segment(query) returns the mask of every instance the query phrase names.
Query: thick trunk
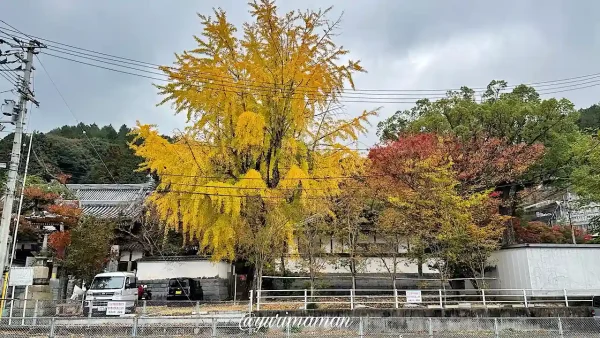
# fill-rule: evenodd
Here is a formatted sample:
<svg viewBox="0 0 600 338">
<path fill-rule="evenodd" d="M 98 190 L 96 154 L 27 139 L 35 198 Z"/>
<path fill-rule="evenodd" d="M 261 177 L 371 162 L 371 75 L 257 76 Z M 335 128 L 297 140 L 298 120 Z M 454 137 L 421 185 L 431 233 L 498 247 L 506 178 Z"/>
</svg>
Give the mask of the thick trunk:
<svg viewBox="0 0 600 338">
<path fill-rule="evenodd" d="M 421 279 L 423 278 L 423 259 L 422 255 L 420 255 L 417 262 L 418 266 L 418 278 Z"/>
</svg>

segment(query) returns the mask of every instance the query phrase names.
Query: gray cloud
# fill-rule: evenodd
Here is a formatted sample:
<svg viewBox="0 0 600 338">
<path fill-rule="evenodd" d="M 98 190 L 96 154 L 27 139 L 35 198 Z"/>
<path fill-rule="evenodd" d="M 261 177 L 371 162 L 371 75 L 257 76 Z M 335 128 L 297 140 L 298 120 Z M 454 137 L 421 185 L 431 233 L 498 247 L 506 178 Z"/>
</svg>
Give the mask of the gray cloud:
<svg viewBox="0 0 600 338">
<path fill-rule="evenodd" d="M 369 73 L 356 76 L 357 88 L 432 89 L 454 88 L 464 85 L 483 87 L 492 79 L 505 79 L 511 84 L 552 80 L 599 72 L 596 60 L 600 50 L 599 21 L 594 17 L 600 8 L 600 2 L 579 2 L 552 0 L 487 2 L 483 1 L 421 1 L 378 0 L 349 2 L 340 0 L 327 2 L 309 0 L 305 1 L 279 1 L 284 10 L 334 5 L 333 17 L 345 11 L 338 42 L 351 50 L 353 58 L 360 58 Z M 154 63 L 167 64 L 173 61 L 173 53 L 194 47 L 193 34 L 198 34 L 201 28 L 196 12 L 208 13 L 213 6 L 223 6 L 234 23 L 239 24 L 249 17 L 245 0 L 226 3 L 215 1 L 148 1 L 143 3 L 138 1 L 95 1 L 58 0 L 52 1 L 19 0 L 1 2 L 0 7 L 2 18 L 25 32 L 70 44 L 102 52 Z M 183 126 L 183 117 L 175 117 L 168 106 L 155 107 L 159 99 L 149 80 L 92 68 L 41 55 L 42 60 L 78 118 L 85 123 L 111 124 L 133 124 L 136 120 L 158 124 L 164 133 Z M 44 130 L 75 121 L 54 90 L 45 74 L 39 68 L 35 77 L 36 94 L 42 105 L 40 110 L 35 110 L 32 121 L 33 128 Z M 599 86 L 585 89 L 557 94 L 569 98 L 579 107 L 598 102 Z M 380 120 L 409 104 L 382 104 L 352 103 L 347 105 L 349 115 L 382 105 Z M 364 143 L 372 144 L 375 140 L 374 131 L 362 139 Z M 0 77 L 0 92 L 9 85 Z"/>
</svg>

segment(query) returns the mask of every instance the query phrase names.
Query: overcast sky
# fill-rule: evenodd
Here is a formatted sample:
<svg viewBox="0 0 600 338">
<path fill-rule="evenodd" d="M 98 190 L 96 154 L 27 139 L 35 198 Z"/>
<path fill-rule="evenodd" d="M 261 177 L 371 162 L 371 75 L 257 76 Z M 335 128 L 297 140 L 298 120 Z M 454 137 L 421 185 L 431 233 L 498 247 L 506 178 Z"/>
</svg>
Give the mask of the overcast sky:
<svg viewBox="0 0 600 338">
<path fill-rule="evenodd" d="M 483 87 L 492 79 L 503 79 L 512 84 L 546 81 L 573 77 L 600 72 L 600 21 L 596 18 L 600 8 L 599 1 L 514 0 L 496 1 L 419 1 L 385 0 L 356 1 L 316 0 L 292 1 L 278 1 L 283 10 L 333 6 L 332 19 L 344 11 L 338 43 L 350 49 L 352 58 L 361 59 L 368 73 L 357 76 L 355 80 L 358 89 L 442 89 L 462 86 Z M 221 6 L 236 25 L 249 19 L 245 0 L 219 1 L 198 0 L 154 1 L 2 0 L 0 4 L 0 18 L 29 34 L 101 52 L 159 64 L 171 64 L 173 53 L 196 47 L 192 35 L 202 32 L 196 13 L 209 13 L 214 6 Z M 182 117 L 174 116 L 169 106 L 155 107 L 159 99 L 151 80 L 125 75 L 40 55 L 42 61 L 76 115 L 70 113 L 41 69 L 35 75 L 35 93 L 42 106 L 33 112 L 32 127 L 45 131 L 57 126 L 76 123 L 76 118 L 85 123 L 132 125 L 138 120 L 159 125 L 161 131 L 168 133 L 185 125 Z M 362 139 L 365 144 L 375 143 L 375 123 L 401 109 L 409 108 L 410 104 L 347 103 L 347 112 L 353 116 L 364 110 L 382 106 L 379 118 L 373 121 L 373 132 Z M 570 99 L 580 108 L 600 101 L 600 86 L 557 94 Z M 0 77 L 0 91 L 10 89 L 9 83 Z M 11 98 L 11 94 L 4 93 L 0 98 Z"/>
</svg>

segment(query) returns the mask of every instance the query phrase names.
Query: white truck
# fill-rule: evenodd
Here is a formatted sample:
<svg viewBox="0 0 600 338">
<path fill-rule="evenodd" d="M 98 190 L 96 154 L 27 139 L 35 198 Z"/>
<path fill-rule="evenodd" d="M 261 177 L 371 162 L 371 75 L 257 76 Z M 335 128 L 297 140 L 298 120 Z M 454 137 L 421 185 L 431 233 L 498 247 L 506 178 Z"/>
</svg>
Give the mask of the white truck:
<svg viewBox="0 0 600 338">
<path fill-rule="evenodd" d="M 134 313 L 137 299 L 138 299 L 138 291 L 135 274 L 130 272 L 108 272 L 96 275 L 87 290 L 84 305 L 84 315 L 96 315 L 117 316 L 129 313 Z"/>
</svg>

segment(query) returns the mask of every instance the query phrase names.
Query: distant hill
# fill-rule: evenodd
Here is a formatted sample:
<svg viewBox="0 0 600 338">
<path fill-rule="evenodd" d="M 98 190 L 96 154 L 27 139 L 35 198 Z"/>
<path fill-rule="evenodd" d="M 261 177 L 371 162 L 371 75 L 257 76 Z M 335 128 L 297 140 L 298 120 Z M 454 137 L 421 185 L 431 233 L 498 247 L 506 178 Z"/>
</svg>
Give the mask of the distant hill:
<svg viewBox="0 0 600 338">
<path fill-rule="evenodd" d="M 33 140 L 33 146 L 29 168 L 29 173 L 50 179 L 60 174 L 70 174 L 69 183 L 142 183 L 148 180 L 146 173 L 135 172 L 142 160 L 133 154 L 127 143 L 133 139 L 128 134 L 132 130 L 123 124 L 117 131 L 111 125 L 100 127 L 96 124 L 86 125 L 81 123 L 75 126 L 66 125 L 44 133 L 35 133 Z M 0 162 L 9 162 L 14 134 L 11 133 L 0 141 Z M 24 167 L 27 149 L 24 144 L 20 172 Z M 7 170 L 3 169 L 2 174 L 5 178 Z M 100 158 L 105 162 L 106 168 Z"/>
<path fill-rule="evenodd" d="M 595 134 L 600 130 L 600 104 L 593 104 L 591 107 L 585 108 L 579 110 L 580 114 L 580 118 L 578 122 L 579 127 L 582 131 Z"/>
</svg>

